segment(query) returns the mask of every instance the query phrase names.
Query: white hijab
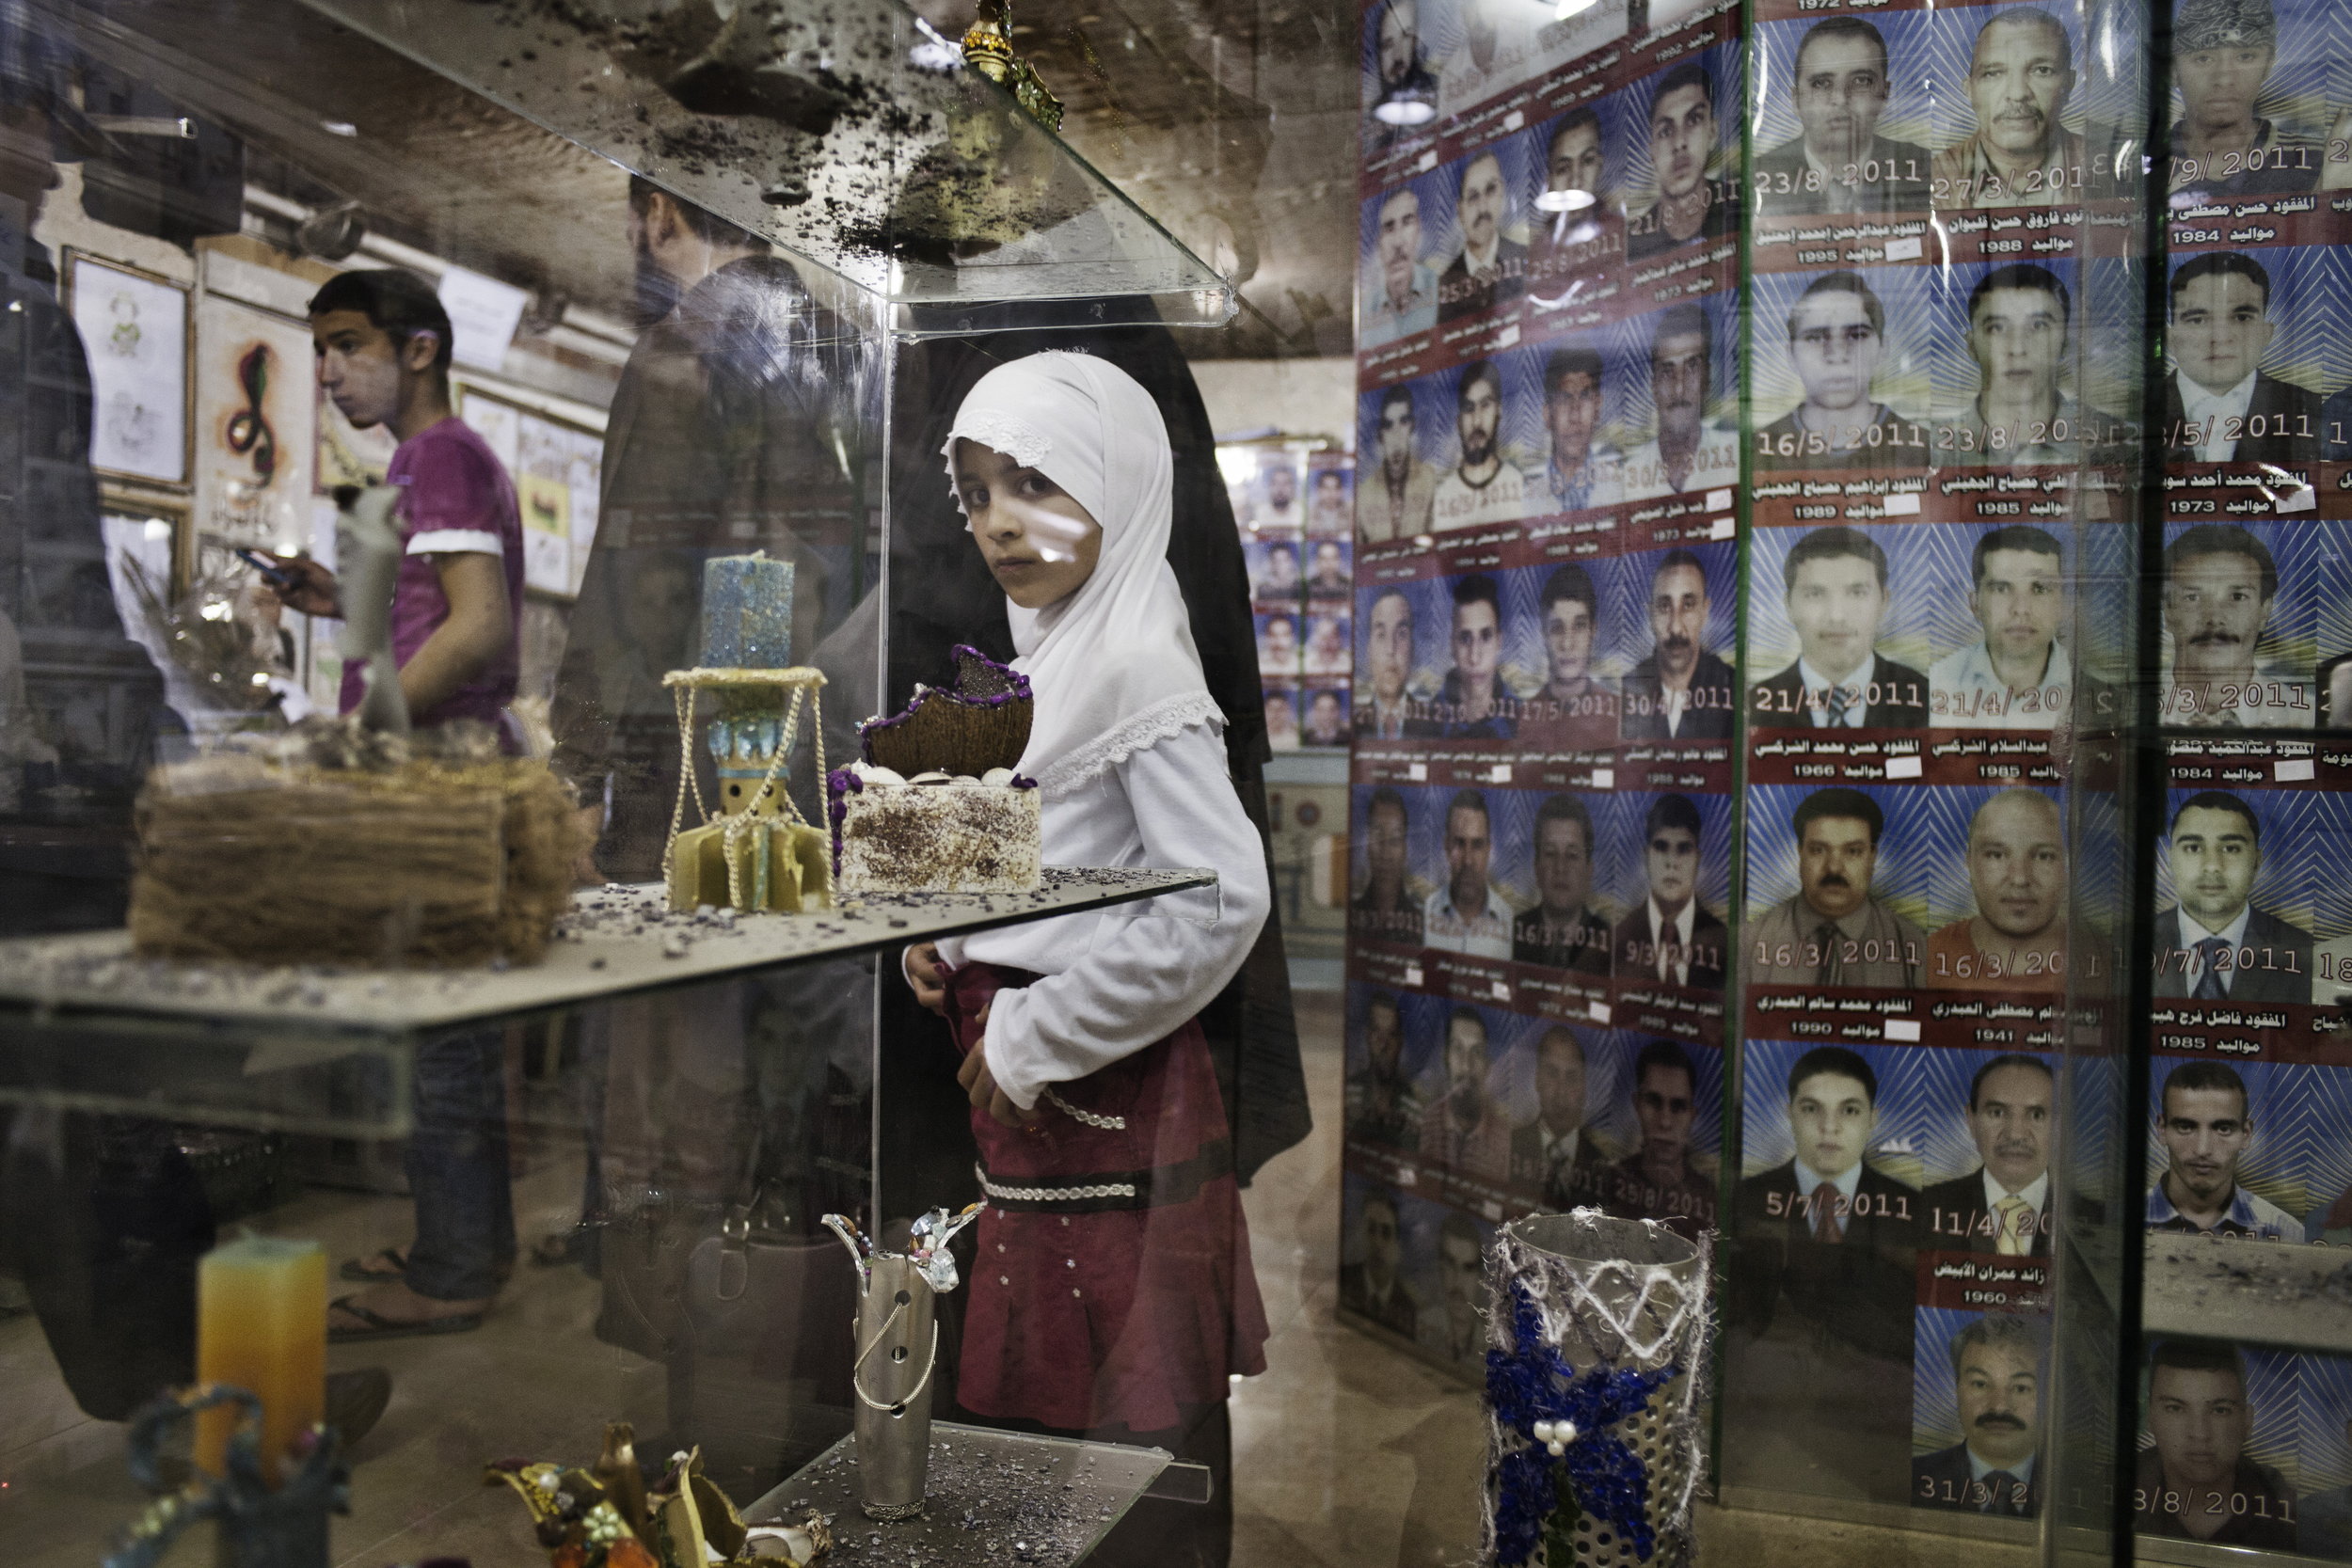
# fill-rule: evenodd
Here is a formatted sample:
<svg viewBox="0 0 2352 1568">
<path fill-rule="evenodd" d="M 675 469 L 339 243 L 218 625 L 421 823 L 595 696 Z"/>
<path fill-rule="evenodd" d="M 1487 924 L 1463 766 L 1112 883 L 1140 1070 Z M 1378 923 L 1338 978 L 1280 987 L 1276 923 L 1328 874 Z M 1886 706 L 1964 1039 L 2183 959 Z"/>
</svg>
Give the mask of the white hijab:
<svg viewBox="0 0 2352 1568">
<path fill-rule="evenodd" d="M 1031 680 L 1035 704 L 1032 734 L 1017 770 L 1038 780 L 1048 800 L 1068 795 L 1135 753 L 1198 722 L 1222 726 L 1222 713 L 1208 690 L 1181 590 L 1167 559 L 1172 515 L 1172 452 L 1163 418 L 1145 388 L 1114 365 L 1084 354 L 1053 350 L 1003 364 L 980 378 L 961 405 L 944 451 L 952 471 L 954 442 L 969 438 L 1041 472 L 1079 502 L 1103 529 L 1095 572 L 1073 594 L 1036 611 L 1007 602 L 1019 669 Z"/>
</svg>

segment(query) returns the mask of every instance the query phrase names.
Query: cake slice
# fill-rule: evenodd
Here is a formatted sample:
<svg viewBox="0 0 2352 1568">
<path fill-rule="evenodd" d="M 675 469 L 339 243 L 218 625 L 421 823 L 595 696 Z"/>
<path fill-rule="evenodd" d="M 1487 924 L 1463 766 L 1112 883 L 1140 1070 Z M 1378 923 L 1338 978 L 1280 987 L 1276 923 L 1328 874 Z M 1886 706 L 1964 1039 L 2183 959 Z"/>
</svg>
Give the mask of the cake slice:
<svg viewBox="0 0 2352 1568">
<path fill-rule="evenodd" d="M 953 650 L 958 673 L 955 689 L 919 688 L 905 712 L 861 724 L 862 761 L 832 773 L 829 783 L 835 886 L 844 896 L 933 891 L 1003 893 L 1032 891 L 1041 884 L 1041 809 L 1037 784 L 1013 772 L 1029 739 L 1033 700 L 1025 676 L 965 645 Z"/>
</svg>

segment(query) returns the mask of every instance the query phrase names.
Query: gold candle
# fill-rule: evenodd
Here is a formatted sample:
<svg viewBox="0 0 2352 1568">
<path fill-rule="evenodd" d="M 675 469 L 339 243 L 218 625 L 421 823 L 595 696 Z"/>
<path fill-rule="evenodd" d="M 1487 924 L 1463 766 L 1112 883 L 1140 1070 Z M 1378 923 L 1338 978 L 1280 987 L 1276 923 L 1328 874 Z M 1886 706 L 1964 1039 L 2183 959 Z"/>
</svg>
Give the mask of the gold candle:
<svg viewBox="0 0 2352 1568">
<path fill-rule="evenodd" d="M 327 1296 L 326 1256 L 316 1242 L 249 1236 L 216 1247 L 201 1260 L 199 1282 L 198 1380 L 246 1388 L 262 1400 L 263 1475 L 273 1486 L 282 1481 L 295 1441 L 324 1418 Z M 211 1409 L 199 1415 L 194 1456 L 199 1466 L 215 1477 L 224 1474 L 227 1447 L 241 1413 L 234 1405 Z"/>
</svg>

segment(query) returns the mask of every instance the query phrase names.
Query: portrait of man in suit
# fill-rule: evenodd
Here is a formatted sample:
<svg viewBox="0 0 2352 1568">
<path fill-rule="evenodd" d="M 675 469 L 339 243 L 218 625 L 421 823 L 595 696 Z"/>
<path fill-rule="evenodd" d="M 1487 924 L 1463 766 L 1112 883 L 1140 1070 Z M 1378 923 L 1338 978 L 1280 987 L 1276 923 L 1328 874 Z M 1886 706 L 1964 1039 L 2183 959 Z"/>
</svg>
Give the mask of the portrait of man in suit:
<svg viewBox="0 0 2352 1568">
<path fill-rule="evenodd" d="M 2037 1462 L 2041 1428 L 2040 1397 L 2047 1358 L 2047 1331 L 2041 1318 L 1989 1312 L 1955 1334 L 1948 1347 L 1963 1442 L 1912 1460 L 1914 1506 L 2005 1517 L 2038 1517 L 2042 1494 Z"/>
<path fill-rule="evenodd" d="M 1925 935 L 1922 928 L 1870 894 L 1885 821 L 1883 810 L 1871 797 L 1846 786 L 1813 791 L 1795 808 L 1791 825 L 1798 847 L 1799 889 L 1751 926 L 1747 977 L 1751 982 L 1915 990 L 1920 988 Z"/>
<path fill-rule="evenodd" d="M 1737 1472 L 1762 1481 L 1831 1467 L 1867 1499 L 1899 1505 L 1910 1484 L 1917 1193 L 1866 1161 L 1878 1125 L 1879 1080 L 1867 1061 L 1848 1047 L 1820 1046 L 1804 1053 L 1788 1071 L 1786 1110 L 1793 1157 L 1740 1180 L 1734 1196 L 1736 1256 L 1725 1272 L 1725 1420 L 1748 1437 Z M 1759 1102 L 1750 1114 L 1753 1128 L 1766 1113 Z"/>
<path fill-rule="evenodd" d="M 1348 1135 L 1389 1147 L 1410 1149 L 1417 1147 L 1422 1109 L 1418 1089 L 1403 1068 L 1404 1038 L 1400 1008 L 1395 996 L 1375 990 L 1368 999 L 1365 1010 L 1366 1066 L 1346 1083 Z"/>
<path fill-rule="evenodd" d="M 1790 100 L 1802 128 L 1798 135 L 1756 158 L 1750 180 L 1764 214 L 1872 214 L 1918 210 L 1928 207 L 1931 157 L 1925 147 L 1878 136 L 1875 129 L 1891 98 L 1890 64 L 1883 36 L 1871 23 L 1851 16 L 1826 19 L 1808 29 L 1797 47 L 1790 85 Z"/>
<path fill-rule="evenodd" d="M 1512 1132 L 1511 1176 L 1514 1185 L 1542 1194 L 1542 1203 L 1554 1211 L 1598 1204 L 1601 1198 L 1600 1178 L 1609 1162 L 1585 1127 L 1587 1063 L 1582 1046 L 1569 1028 L 1554 1024 L 1537 1040 L 1535 1076 L 1538 1115 Z"/>
<path fill-rule="evenodd" d="M 1442 1348 L 1450 1359 L 1467 1366 L 1482 1362 L 1486 1351 L 1485 1278 L 1482 1239 L 1475 1222 L 1460 1210 L 1450 1210 L 1441 1223 L 1438 1235 L 1438 1264 L 1444 1317 Z"/>
<path fill-rule="evenodd" d="M 1518 299 L 1525 292 L 1527 249 L 1505 233 L 1511 220 L 1510 200 L 1499 157 L 1491 151 L 1473 156 L 1464 166 L 1457 190 L 1456 217 L 1464 247 L 1439 277 L 1438 320 L 1442 324 L 1479 314 Z"/>
<path fill-rule="evenodd" d="M 1448 1019 L 1443 1058 L 1445 1072 L 1444 1094 L 1424 1108 L 1420 1143 L 1422 1159 L 1467 1176 L 1498 1182 L 1508 1179 L 1513 1132 L 1506 1110 L 1489 1090 L 1488 1032 L 1485 1021 L 1473 1007 L 1456 1006 Z"/>
<path fill-rule="evenodd" d="M 1438 471 L 1417 454 L 1417 420 L 1410 388 L 1398 384 L 1383 392 L 1377 413 L 1377 465 L 1357 490 L 1357 521 L 1359 543 L 1375 544 L 1416 537 L 1430 530 Z"/>
<path fill-rule="evenodd" d="M 1876 642 L 1892 602 L 1887 557 L 1879 543 L 1851 527 L 1834 526 L 1811 530 L 1790 548 L 1783 563 L 1786 610 L 1800 642 L 1800 657 L 1791 665 L 1758 685 L 1758 722 L 1820 728 L 1912 728 L 1927 724 L 1930 685 L 1926 674 L 1877 652 Z"/>
<path fill-rule="evenodd" d="M 1667 71 L 1651 101 L 1648 124 L 1652 173 L 1658 188 L 1657 199 L 1641 213 L 1627 214 L 1625 257 L 1629 262 L 1643 262 L 1689 244 L 1737 235 L 1739 225 L 1738 200 L 1716 188 L 1706 173 L 1718 143 L 1716 83 L 1702 62 L 1692 58 Z"/>
<path fill-rule="evenodd" d="M 2095 687 L 2087 681 L 2078 693 L 2071 656 L 2057 633 L 2067 621 L 2070 598 L 2059 541 L 2044 530 L 2028 525 L 2010 525 L 1985 532 L 1974 546 L 1968 608 L 1982 631 L 1982 640 L 1955 650 L 1930 667 L 1931 722 L 1938 728 L 2052 729 L 2069 718 L 2079 702 L 2090 702 L 2096 718 Z"/>
<path fill-rule="evenodd" d="M 1924 1188 L 1920 1196 L 1924 1244 L 1943 1249 L 2015 1256 L 2047 1256 L 2050 1249 L 2049 1160 L 2053 1132 L 2054 1074 L 2042 1057 L 2013 1053 L 1994 1056 L 1977 1070 L 1963 1112 L 1968 1133 L 1980 1158 L 1977 1171 Z"/>
<path fill-rule="evenodd" d="M 2163 723 L 2198 727 L 2308 729 L 2315 720 L 2312 681 L 2296 671 L 2259 661 L 2259 651 L 2280 587 L 2278 565 L 2269 548 L 2249 530 L 2236 523 L 2207 523 L 2189 528 L 2165 547 L 2162 615 L 2170 644 L 2170 660 L 2161 678 L 2160 709 Z"/>
<path fill-rule="evenodd" d="M 1618 976 L 1705 990 L 1720 990 L 1724 980 L 1726 926 L 1705 909 L 1697 897 L 1701 817 L 1695 803 L 1683 795 L 1669 793 L 1653 801 L 1645 822 L 1642 856 L 1646 895 L 1615 927 L 1612 969 Z"/>
<path fill-rule="evenodd" d="M 1420 197 L 1409 184 L 1394 190 L 1384 198 L 1375 218 L 1375 286 L 1367 300 L 1359 330 L 1359 346 L 1377 346 L 1430 328 L 1436 323 L 1438 281 L 1424 262 Z"/>
<path fill-rule="evenodd" d="M 1409 811 L 1406 798 L 1392 785 L 1379 785 L 1371 792 L 1365 811 L 1366 881 L 1349 908 L 1350 931 L 1361 939 L 1409 946 L 1420 946 L 1423 934 L 1422 903 L 1408 884 Z"/>
<path fill-rule="evenodd" d="M 2061 22 L 2046 11 L 2029 7 L 2001 8 L 1978 30 L 1966 82 L 1976 127 L 1969 135 L 1935 155 L 1931 171 L 1931 198 L 1938 208 L 2043 206 L 2081 199 L 2087 170 L 2083 138 L 2059 123 L 2076 82 L 2070 37 Z"/>
<path fill-rule="evenodd" d="M 1610 973 L 1611 933 L 1608 924 L 1589 904 L 1594 866 L 1594 829 L 1586 804 L 1575 795 L 1549 795 L 1538 809 L 1534 829 L 1534 878 L 1539 903 L 1516 917 L 1512 928 L 1513 959 L 1600 978 Z"/>
<path fill-rule="evenodd" d="M 2248 1003 L 2311 1003 L 2313 963 L 2313 941 L 2304 929 L 2251 904 L 2251 892 L 2263 862 L 2260 819 L 2241 798 L 2224 791 L 2203 791 L 2185 799 L 2175 812 L 2167 841 L 2167 856 L 2177 904 L 2157 916 L 2154 934 L 2155 996 Z"/>
<path fill-rule="evenodd" d="M 2167 461 L 2178 463 L 2257 463 L 2278 466 L 2306 466 L 2317 460 L 2325 425 L 2318 393 L 2268 374 L 2258 366 L 2277 329 L 2270 316 L 2273 291 L 2269 271 L 2252 256 L 2228 250 L 2196 253 L 2173 272 L 2169 288 L 2170 328 L 2164 342 L 2171 364 L 2165 383 Z"/>
<path fill-rule="evenodd" d="M 1653 650 L 1626 676 L 1622 686 L 1620 735 L 1630 740 L 1702 740 L 1728 738 L 1732 731 L 1733 671 L 1727 662 L 1704 646 L 1712 608 L 1704 567 L 1698 557 L 1686 548 L 1668 549 L 1653 570 L 1646 604 Z"/>
<path fill-rule="evenodd" d="M 1967 866 L 1977 911 L 1938 929 L 1930 937 L 1926 980 L 1931 988 L 1979 988 L 2009 993 L 2062 993 L 2065 984 L 2067 858 L 2064 828 L 2056 800 L 2041 791 L 2022 787 L 2002 791 L 1981 804 L 1972 817 L 1966 847 Z"/>
<path fill-rule="evenodd" d="M 1367 1190 L 1360 1207 L 1362 1261 L 1343 1265 L 1340 1274 L 1340 1300 L 1342 1307 L 1409 1339 L 1416 1336 L 1419 1310 L 1411 1287 L 1400 1272 L 1402 1239 L 1397 1200 L 1383 1189 Z"/>
<path fill-rule="evenodd" d="M 1805 397 L 1799 405 L 1763 428 L 1757 447 L 1757 466 L 1770 468 L 1887 467 L 1925 462 L 1924 426 L 1872 397 L 1872 382 L 1885 351 L 1883 302 L 1858 273 L 1834 270 L 1812 280 L 1785 320 L 1789 356 Z"/>
<path fill-rule="evenodd" d="M 2138 1452 L 2133 1487 L 2141 1505 L 2134 1524 L 2140 1534 L 2293 1553 L 2298 1550 L 2295 1490 L 2279 1472 L 2245 1452 L 2256 1421 L 2242 1354 L 2231 1344 L 2168 1338 L 2150 1351 L 2145 1420 L 2153 1444 Z"/>
<path fill-rule="evenodd" d="M 1677 1041 L 1658 1037 L 1645 1044 L 1636 1057 L 1633 1071 L 1633 1107 L 1642 1140 L 1638 1147 L 1607 1170 L 1603 1178 L 1603 1209 L 1618 1217 L 1660 1220 L 1684 1235 L 1694 1235 L 1713 1225 L 1718 1205 L 1716 1175 L 1696 1159 L 1692 1134 L 1696 1113 L 1696 1070 L 1685 1048 Z"/>
<path fill-rule="evenodd" d="M 2216 1061 L 2190 1061 L 2171 1069 L 2162 1088 L 2155 1142 L 2165 1152 L 2169 1166 L 2148 1196 L 2145 1223 L 2150 1230 L 2229 1236 L 2271 1241 L 2299 1241 L 2304 1233 L 2302 1223 L 2239 1183 L 2240 1164 L 2253 1143 L 2255 1122 L 2244 1079 L 2227 1064 Z"/>
<path fill-rule="evenodd" d="M 1390 589 L 1375 595 L 1365 621 L 1365 672 L 1358 691 L 1352 728 L 1358 738 L 1391 739 L 1426 736 L 1435 733 L 1435 724 L 1423 714 L 1418 713 L 1410 690 L 1417 654 L 1415 618 L 1410 597 L 1401 590 Z"/>
</svg>

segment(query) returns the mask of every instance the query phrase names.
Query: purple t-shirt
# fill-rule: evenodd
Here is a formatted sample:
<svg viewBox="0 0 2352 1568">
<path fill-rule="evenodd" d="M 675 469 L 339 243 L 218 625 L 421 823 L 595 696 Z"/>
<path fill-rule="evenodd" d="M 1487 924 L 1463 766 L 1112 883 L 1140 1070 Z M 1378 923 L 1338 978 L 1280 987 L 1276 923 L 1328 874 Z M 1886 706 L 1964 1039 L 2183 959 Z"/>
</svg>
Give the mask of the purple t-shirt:
<svg viewBox="0 0 2352 1568">
<path fill-rule="evenodd" d="M 411 717 L 417 725 L 434 725 L 465 717 L 496 724 L 517 690 L 524 552 L 516 493 L 507 473 L 481 436 L 459 419 L 451 416 L 399 445 L 388 467 L 388 482 L 405 491 L 393 515 L 407 546 L 395 580 L 391 622 L 394 659 L 404 668 L 451 611 L 430 556 L 437 553 L 485 553 L 501 556 L 512 631 L 506 648 L 485 670 L 436 707 Z M 343 673 L 340 710 L 348 714 L 358 705 L 363 690 L 361 667 L 353 663 Z"/>
</svg>

